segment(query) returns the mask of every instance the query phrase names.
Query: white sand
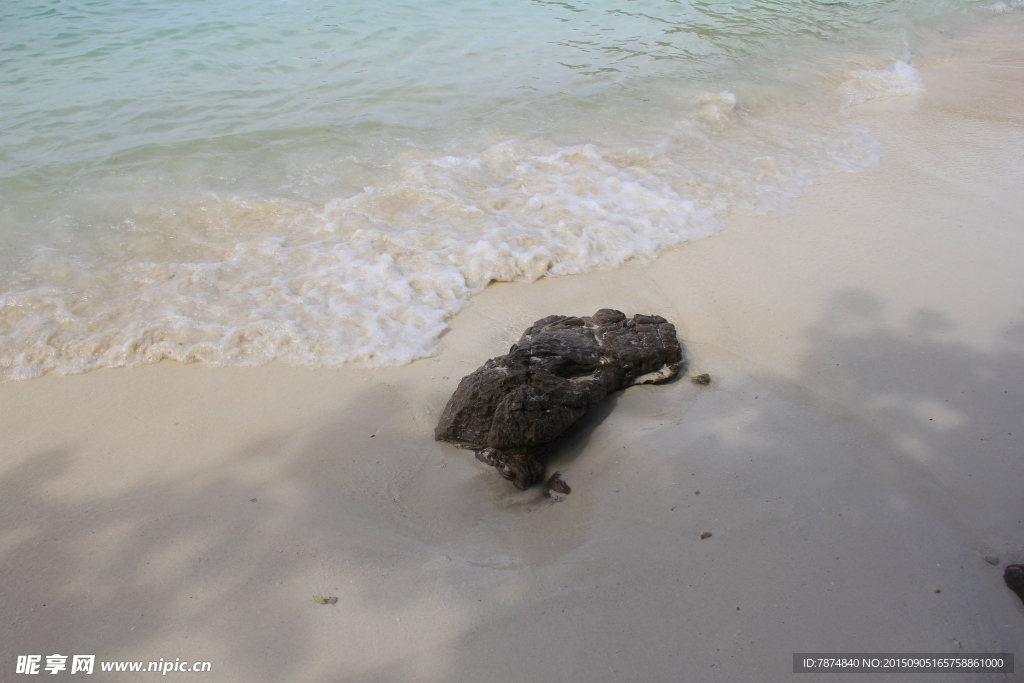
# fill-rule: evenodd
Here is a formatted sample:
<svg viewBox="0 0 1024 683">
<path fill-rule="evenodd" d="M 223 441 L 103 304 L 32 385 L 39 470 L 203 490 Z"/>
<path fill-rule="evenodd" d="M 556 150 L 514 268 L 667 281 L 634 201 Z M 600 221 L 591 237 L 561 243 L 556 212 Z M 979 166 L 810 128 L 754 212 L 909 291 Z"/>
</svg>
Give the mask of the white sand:
<svg viewBox="0 0 1024 683">
<path fill-rule="evenodd" d="M 170 364 L 0 385 L 0 624 L 0 681 L 13 680 L 16 654 L 96 654 L 98 660 L 210 660 L 209 681 L 761 681 L 834 679 L 792 675 L 793 652 L 1013 652 L 1024 658 L 1024 606 L 1002 583 L 1002 566 L 1024 558 L 1024 50 L 1000 46 L 1024 43 L 1005 32 L 974 35 L 962 52 L 920 66 L 928 93 L 894 102 L 868 103 L 852 114 L 881 140 L 886 157 L 876 170 L 826 177 L 782 219 L 734 218 L 721 235 L 670 252 L 653 264 L 526 285 L 494 285 L 453 321 L 442 357 L 391 370 L 221 369 Z M 518 492 L 466 452 L 432 441 L 432 426 L 460 377 L 507 348 L 527 324 L 550 313 L 588 314 L 607 306 L 663 314 L 677 324 L 696 372 L 710 372 L 715 383 L 633 388 L 613 398 L 551 463 L 574 489 L 562 503 Z M 1013 676 L 951 674 L 942 680 L 1013 681 Z M 925 680 L 913 675 L 864 675 L 856 680 Z M 95 674 L 96 680 L 136 680 L 131 674 Z M 337 605 L 315 605 L 312 595 L 338 596 Z"/>
</svg>

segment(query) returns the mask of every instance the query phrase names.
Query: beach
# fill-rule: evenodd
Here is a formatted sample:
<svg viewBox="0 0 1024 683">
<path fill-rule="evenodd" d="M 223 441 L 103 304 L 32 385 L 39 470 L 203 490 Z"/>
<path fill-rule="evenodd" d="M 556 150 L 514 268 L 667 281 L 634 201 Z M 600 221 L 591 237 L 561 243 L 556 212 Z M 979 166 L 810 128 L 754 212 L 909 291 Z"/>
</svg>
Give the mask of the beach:
<svg viewBox="0 0 1024 683">
<path fill-rule="evenodd" d="M 438 354 L 400 367 L 217 367 L 169 362 L 1 383 L 0 534 L 4 680 L 14 680 L 17 655 L 94 654 L 98 661 L 210 661 L 210 673 L 168 673 L 168 677 L 224 681 L 675 681 L 834 680 L 837 674 L 793 674 L 793 653 L 1024 653 L 1024 604 L 1002 583 L 1003 566 L 1024 562 L 1024 268 L 1024 56 L 1019 25 L 979 26 L 917 64 L 925 92 L 853 106 L 847 116 L 881 143 L 878 167 L 821 177 L 780 217 L 729 215 L 717 235 L 673 247 L 651 262 L 525 283 L 493 283 L 450 320 Z M 462 376 L 507 350 L 529 324 L 550 314 L 589 315 L 601 308 L 662 315 L 678 327 L 690 374 L 710 373 L 710 386 L 680 381 L 626 389 L 586 418 L 548 463 L 573 489 L 562 501 L 516 490 L 467 452 L 432 440 L 438 417 Z M 1011 681 L 1015 674 L 949 674 L 948 681 Z M 920 680 L 913 673 L 878 673 L 857 680 Z M 97 681 L 133 678 L 97 670 Z"/>
</svg>

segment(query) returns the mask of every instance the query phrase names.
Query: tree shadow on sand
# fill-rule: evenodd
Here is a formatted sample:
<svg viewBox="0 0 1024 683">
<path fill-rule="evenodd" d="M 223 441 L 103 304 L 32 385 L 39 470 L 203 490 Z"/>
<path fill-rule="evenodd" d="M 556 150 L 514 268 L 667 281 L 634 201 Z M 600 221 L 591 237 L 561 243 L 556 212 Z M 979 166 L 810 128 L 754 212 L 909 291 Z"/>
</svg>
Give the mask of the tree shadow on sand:
<svg viewBox="0 0 1024 683">
<path fill-rule="evenodd" d="M 0 554 L 7 631 L 3 667 L 20 654 L 94 654 L 104 660 L 211 659 L 210 680 L 462 681 L 542 680 L 557 671 L 574 680 L 693 680 L 789 680 L 792 651 L 947 651 L 955 640 L 964 652 L 1019 651 L 1022 610 L 983 555 L 998 554 L 1002 563 L 1024 560 L 1021 492 L 1024 396 L 1024 326 L 1016 326 L 987 348 L 964 341 L 956 325 L 940 313 L 923 311 L 904 324 L 887 322 L 883 302 L 861 291 L 839 294 L 806 337 L 808 350 L 796 379 L 768 373 L 720 378 L 707 390 L 686 382 L 618 394 L 565 439 L 548 470 L 562 469 L 575 489 L 563 504 L 544 500 L 537 491 L 518 493 L 470 454 L 431 441 L 432 423 L 414 402 L 392 401 L 391 428 L 372 432 L 381 386 L 371 386 L 335 412 L 291 432 L 258 436 L 241 452 L 213 454 L 202 472 L 153 472 L 107 493 L 73 486 L 83 444 L 33 454 L 1 475 L 5 523 Z M 399 380 L 388 389 L 397 397 L 420 397 L 436 417 L 448 395 L 442 390 L 423 391 Z M 316 605 L 314 593 L 339 597 L 335 605 Z M 117 476 L 93 454 L 85 465 Z"/>
</svg>

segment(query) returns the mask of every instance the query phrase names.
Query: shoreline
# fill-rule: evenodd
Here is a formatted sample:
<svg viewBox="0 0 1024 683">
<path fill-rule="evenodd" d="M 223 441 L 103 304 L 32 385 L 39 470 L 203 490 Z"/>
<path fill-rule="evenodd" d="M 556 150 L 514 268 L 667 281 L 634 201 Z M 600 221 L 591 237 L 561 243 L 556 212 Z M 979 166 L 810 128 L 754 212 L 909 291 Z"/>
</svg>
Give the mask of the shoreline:
<svg viewBox="0 0 1024 683">
<path fill-rule="evenodd" d="M 213 663 L 209 680 L 539 680 L 555 672 L 572 680 L 790 680 L 795 652 L 1022 652 L 1024 605 L 1002 584 L 1002 566 L 1024 560 L 1021 509 L 1024 395 L 1024 208 L 1017 194 L 1024 175 L 1024 51 L 993 28 L 969 39 L 990 49 L 919 65 L 926 93 L 860 105 L 850 116 L 883 143 L 880 167 L 820 178 L 782 218 L 730 216 L 722 233 L 670 250 L 653 263 L 523 284 L 493 284 L 452 320 L 440 356 L 397 368 L 333 370 L 284 366 L 213 368 L 168 363 L 1 384 L 3 438 L 0 559 L 6 592 L 0 617 L 13 626 L 0 660 L 11 668 L 17 655 L 93 653 L 100 660 L 186 659 Z M 506 349 L 530 323 L 552 313 L 589 315 L 601 307 L 663 315 L 676 325 L 694 373 L 709 372 L 714 383 L 633 387 L 610 398 L 548 463 L 573 487 L 563 503 L 516 490 L 468 453 L 431 440 L 434 423 L 461 377 Z M 337 596 L 336 605 L 316 604 L 313 596 Z M 981 674 L 957 680 L 1011 680 Z"/>
</svg>

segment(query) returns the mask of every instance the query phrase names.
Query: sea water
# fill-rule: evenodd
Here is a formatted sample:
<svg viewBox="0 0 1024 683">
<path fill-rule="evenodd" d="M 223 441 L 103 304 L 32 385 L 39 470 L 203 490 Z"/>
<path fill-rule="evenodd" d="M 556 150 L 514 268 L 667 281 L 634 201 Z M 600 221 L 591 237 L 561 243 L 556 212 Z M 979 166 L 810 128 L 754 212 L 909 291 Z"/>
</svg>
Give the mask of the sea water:
<svg viewBox="0 0 1024 683">
<path fill-rule="evenodd" d="M 172 360 L 220 365 L 259 365 L 274 359 L 307 366 L 396 365 L 436 353 L 448 319 L 492 281 L 530 281 L 654 258 L 666 248 L 714 234 L 730 212 L 764 215 L 786 213 L 803 188 L 825 173 L 861 171 L 879 163 L 881 151 L 869 132 L 849 123 L 847 110 L 871 99 L 912 96 L 925 88 L 914 65 L 916 49 L 968 22 L 1018 10 L 1022 3 L 961 0 L 422 0 L 415 2 L 380 0 L 8 0 L 0 5 L 0 380 Z"/>
</svg>

